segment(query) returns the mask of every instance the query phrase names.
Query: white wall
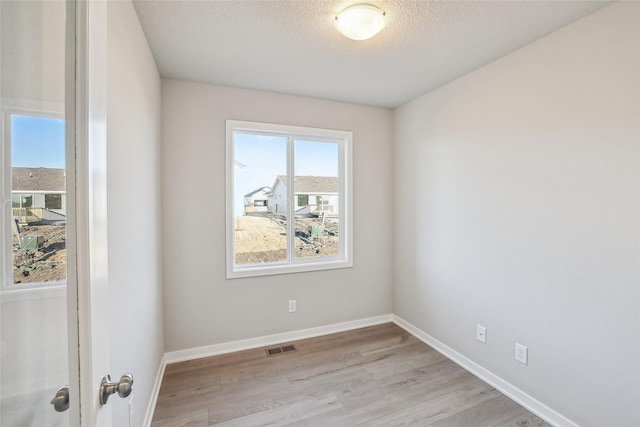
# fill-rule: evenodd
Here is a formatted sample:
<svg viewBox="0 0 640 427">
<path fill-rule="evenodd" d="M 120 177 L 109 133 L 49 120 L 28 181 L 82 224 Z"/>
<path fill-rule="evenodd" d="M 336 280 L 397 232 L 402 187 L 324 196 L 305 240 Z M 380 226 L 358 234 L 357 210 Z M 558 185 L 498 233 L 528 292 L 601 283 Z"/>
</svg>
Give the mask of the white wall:
<svg viewBox="0 0 640 427">
<path fill-rule="evenodd" d="M 65 59 L 65 26 L 60 24 L 65 22 L 65 5 L 60 2 L 22 1 L 2 1 L 0 9 L 0 25 L 2 32 L 0 43 L 2 54 L 2 72 L 0 76 L 1 95 L 6 98 L 37 101 L 37 103 L 64 103 Z"/>
<path fill-rule="evenodd" d="M 391 313 L 391 205 L 372 206 L 371 202 L 379 200 L 379 193 L 389 194 L 391 190 L 391 110 L 174 80 L 163 80 L 162 120 L 163 229 L 166 351 L 173 351 L 325 325 Z M 227 119 L 253 121 L 354 131 L 354 268 L 264 277 L 226 280 L 225 274 L 225 123 Z M 288 299 L 297 299 L 298 313 L 288 314 Z"/>
<path fill-rule="evenodd" d="M 640 426 L 640 292 L 640 162 L 640 4 L 619 2 L 562 29 L 526 47 L 397 109 L 394 115 L 395 234 L 394 239 L 394 313 L 582 426 Z M 529 347 L 529 366 L 514 362 L 514 344 L 517 340 Z M 487 326 L 487 345 L 474 340 L 477 323 Z"/>
<path fill-rule="evenodd" d="M 119 378 L 125 371 L 134 374 L 134 410 L 131 426 L 142 426 L 158 370 L 164 351 L 162 304 L 160 179 L 160 123 L 161 81 L 133 6 L 128 2 L 109 2 L 108 10 L 108 226 L 110 301 L 113 307 L 111 346 L 112 377 Z M 127 400 L 113 397 L 108 403 L 113 406 L 113 426 L 129 426 Z"/>
<path fill-rule="evenodd" d="M 269 206 L 269 210 L 275 213 L 280 213 L 285 214 L 287 210 L 286 205 L 287 196 L 286 189 L 279 179 L 277 180 L 275 185 L 272 191 L 272 196 L 270 196 L 268 200 Z"/>
</svg>

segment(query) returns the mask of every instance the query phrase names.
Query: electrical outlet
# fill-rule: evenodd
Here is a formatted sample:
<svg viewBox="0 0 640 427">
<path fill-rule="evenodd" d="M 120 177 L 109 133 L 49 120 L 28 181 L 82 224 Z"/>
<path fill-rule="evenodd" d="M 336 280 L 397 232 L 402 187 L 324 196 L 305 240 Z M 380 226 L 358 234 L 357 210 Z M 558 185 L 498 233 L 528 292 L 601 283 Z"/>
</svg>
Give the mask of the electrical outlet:
<svg viewBox="0 0 640 427">
<path fill-rule="evenodd" d="M 486 343 L 486 338 L 487 340 L 486 334 L 487 332 L 485 327 L 481 325 L 478 324 L 477 327 L 477 340 L 483 343 Z"/>
<path fill-rule="evenodd" d="M 528 363 L 528 348 L 525 346 L 521 344 L 516 342 L 515 347 L 515 360 L 525 365 L 529 364 Z"/>
<path fill-rule="evenodd" d="M 289 313 L 293 313 L 297 311 L 297 304 L 296 300 L 289 300 L 288 303 L 288 309 Z"/>
</svg>

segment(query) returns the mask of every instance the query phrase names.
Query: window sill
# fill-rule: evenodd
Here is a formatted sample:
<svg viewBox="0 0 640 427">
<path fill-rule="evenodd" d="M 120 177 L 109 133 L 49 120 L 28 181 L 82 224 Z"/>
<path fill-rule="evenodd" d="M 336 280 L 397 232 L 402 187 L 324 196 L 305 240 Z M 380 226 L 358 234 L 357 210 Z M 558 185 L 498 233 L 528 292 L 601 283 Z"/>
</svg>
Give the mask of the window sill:
<svg viewBox="0 0 640 427">
<path fill-rule="evenodd" d="M 337 260 L 329 261 L 315 261 L 312 263 L 288 264 L 274 264 L 256 265 L 254 264 L 249 267 L 244 267 L 236 266 L 227 269 L 227 279 L 241 278 L 274 275 L 330 270 L 334 269 L 349 268 L 353 267 L 353 261 Z"/>
<path fill-rule="evenodd" d="M 58 282 L 52 282 L 45 284 L 40 283 L 31 285 L 11 285 L 3 287 L 0 291 L 0 297 L 3 302 L 16 301 L 37 300 L 47 298 L 55 298 L 65 295 L 67 287 L 65 281 L 60 281 Z"/>
</svg>

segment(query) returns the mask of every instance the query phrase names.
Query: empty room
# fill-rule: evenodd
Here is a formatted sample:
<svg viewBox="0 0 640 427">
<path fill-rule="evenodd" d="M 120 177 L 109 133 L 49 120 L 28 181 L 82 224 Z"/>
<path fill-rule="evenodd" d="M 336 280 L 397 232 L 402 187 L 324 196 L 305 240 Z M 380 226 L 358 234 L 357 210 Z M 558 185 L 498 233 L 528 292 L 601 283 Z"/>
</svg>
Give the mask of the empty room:
<svg viewBox="0 0 640 427">
<path fill-rule="evenodd" d="M 1 216 L 0 355 L 0 425 L 10 427 L 347 426 L 533 426 L 640 427 L 640 2 L 633 1 L 229 0 L 0 1 Z"/>
</svg>

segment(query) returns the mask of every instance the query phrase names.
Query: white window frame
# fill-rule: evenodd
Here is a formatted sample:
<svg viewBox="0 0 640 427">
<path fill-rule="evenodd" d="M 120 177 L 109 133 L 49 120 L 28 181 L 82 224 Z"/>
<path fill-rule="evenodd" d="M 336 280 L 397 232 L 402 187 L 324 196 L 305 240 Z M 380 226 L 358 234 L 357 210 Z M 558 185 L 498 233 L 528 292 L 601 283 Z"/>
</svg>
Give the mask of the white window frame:
<svg viewBox="0 0 640 427">
<path fill-rule="evenodd" d="M 66 288 L 67 280 L 44 282 L 21 283 L 17 284 L 13 283 L 13 246 L 12 241 L 13 235 L 12 222 L 12 189 L 11 182 L 12 176 L 11 153 L 11 116 L 16 115 L 28 116 L 66 120 L 64 110 L 64 104 L 55 103 L 26 101 L 14 99 L 4 98 L 1 103 L 5 106 L 0 112 L 0 162 L 2 173 L 0 177 L 0 219 L 2 223 L 0 230 L 0 264 L 2 268 L 2 274 L 0 274 L 0 293 L 7 294 Z"/>
<path fill-rule="evenodd" d="M 227 279 L 314 271 L 353 267 L 353 239 L 352 164 L 352 144 L 353 134 L 349 131 L 333 130 L 232 120 L 226 120 L 226 275 Z M 241 214 L 234 212 L 234 176 L 235 172 L 234 137 L 235 133 L 280 136 L 287 137 L 287 189 L 288 193 L 287 260 L 282 262 L 242 265 L 235 265 L 235 216 Z M 295 258 L 294 243 L 295 234 L 294 195 L 294 139 L 304 139 L 314 141 L 326 141 L 338 144 L 339 160 L 339 237 L 339 251 L 338 256 Z"/>
</svg>

